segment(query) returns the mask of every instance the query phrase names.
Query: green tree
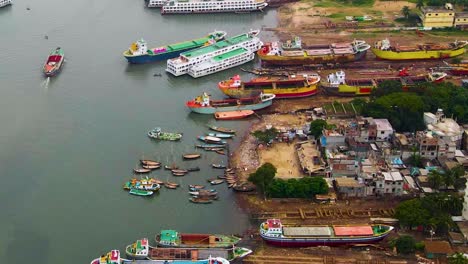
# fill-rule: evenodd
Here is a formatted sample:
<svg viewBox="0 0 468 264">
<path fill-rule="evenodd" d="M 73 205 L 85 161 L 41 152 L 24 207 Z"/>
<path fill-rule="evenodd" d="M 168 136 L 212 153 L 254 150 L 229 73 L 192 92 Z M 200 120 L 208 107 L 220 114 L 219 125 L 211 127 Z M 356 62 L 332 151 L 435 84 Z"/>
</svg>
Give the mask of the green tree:
<svg viewBox="0 0 468 264">
<path fill-rule="evenodd" d="M 410 228 L 421 225 L 426 225 L 430 217 L 430 213 L 427 209 L 423 207 L 421 201 L 418 199 L 413 199 L 411 200 L 405 201 L 399 204 L 396 209 L 395 216 L 399 221 L 402 226 L 406 226 Z"/>
<path fill-rule="evenodd" d="M 270 163 L 264 163 L 263 165 L 258 168 L 255 172 L 250 174 L 248 180 L 254 184 L 255 184 L 258 189 L 265 195 L 265 191 L 267 187 L 271 184 L 276 174 L 277 170 L 275 166 L 274 166 Z"/>
<path fill-rule="evenodd" d="M 467 264 L 468 262 L 468 258 L 466 257 L 465 257 L 463 253 L 456 253 L 448 257 L 448 263 L 451 264 Z"/>
<path fill-rule="evenodd" d="M 371 94 L 371 98 L 375 99 L 376 98 L 391 94 L 392 93 L 401 92 L 402 90 L 402 86 L 401 82 L 397 81 L 390 80 L 386 80 L 378 84 L 377 88 L 372 90 Z"/>
<path fill-rule="evenodd" d="M 326 121 L 321 119 L 317 119 L 317 120 L 312 121 L 310 125 L 310 134 L 312 134 L 317 140 L 322 134 L 323 129 L 327 127 L 327 123 Z"/>
<path fill-rule="evenodd" d="M 410 15 L 410 10 L 409 6 L 404 6 L 401 11 L 401 12 L 406 19 L 408 19 Z"/>
<path fill-rule="evenodd" d="M 420 8 L 424 7 L 424 0 L 417 0 L 416 7 L 416 8 L 420 9 Z"/>
<path fill-rule="evenodd" d="M 411 236 L 407 235 L 403 235 L 399 237 L 398 237 L 394 243 L 398 253 L 401 254 L 407 254 L 411 253 L 415 251 L 415 243 L 416 245 L 415 239 Z"/>
<path fill-rule="evenodd" d="M 315 194 L 324 194 L 328 193 L 328 186 L 325 180 L 321 177 L 306 177 L 299 179 L 290 179 L 286 180 L 278 179 L 274 179 L 272 183 L 268 187 L 267 192 L 270 197 L 279 198 L 313 198 Z"/>
<path fill-rule="evenodd" d="M 440 188 L 444 183 L 444 176 L 442 173 L 437 170 L 431 170 L 428 176 L 428 182 L 432 189 L 439 190 Z"/>
<path fill-rule="evenodd" d="M 413 147 L 412 150 L 412 154 L 409 159 L 409 164 L 410 164 L 415 167 L 419 167 L 419 168 L 423 167 L 422 159 L 420 155 L 416 152 L 418 151 L 417 147 Z"/>
<path fill-rule="evenodd" d="M 278 134 L 278 132 L 276 128 L 272 127 L 272 128 L 264 130 L 265 131 L 258 130 L 253 132 L 252 135 L 257 138 L 258 141 L 262 143 L 266 144 L 270 142 L 274 139 L 275 139 Z"/>
</svg>

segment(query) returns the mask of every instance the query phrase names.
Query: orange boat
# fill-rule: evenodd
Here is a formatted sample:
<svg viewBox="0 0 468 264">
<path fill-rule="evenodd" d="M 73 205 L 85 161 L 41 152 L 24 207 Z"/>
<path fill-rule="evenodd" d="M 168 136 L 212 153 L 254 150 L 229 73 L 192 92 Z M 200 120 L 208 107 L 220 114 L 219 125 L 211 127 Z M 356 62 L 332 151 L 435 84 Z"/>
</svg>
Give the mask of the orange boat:
<svg viewBox="0 0 468 264">
<path fill-rule="evenodd" d="M 254 112 L 253 110 L 236 110 L 238 111 L 219 112 L 215 112 L 215 118 L 219 120 L 226 120 L 241 119 L 249 116 L 255 113 Z"/>
</svg>

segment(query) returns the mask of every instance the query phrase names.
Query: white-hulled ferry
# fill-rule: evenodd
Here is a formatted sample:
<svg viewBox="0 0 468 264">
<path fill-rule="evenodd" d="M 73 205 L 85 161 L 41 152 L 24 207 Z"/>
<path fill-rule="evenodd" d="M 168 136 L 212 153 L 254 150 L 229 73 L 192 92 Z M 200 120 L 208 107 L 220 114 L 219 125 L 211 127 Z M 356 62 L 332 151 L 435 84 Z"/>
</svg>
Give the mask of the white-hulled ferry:
<svg viewBox="0 0 468 264">
<path fill-rule="evenodd" d="M 201 13 L 233 12 L 242 12 L 261 11 L 268 5 L 266 0 L 170 0 L 169 2 L 161 7 L 161 13 L 164 14 Z"/>
<path fill-rule="evenodd" d="M 12 4 L 12 0 L 0 0 L 0 8 L 3 7 L 8 6 L 6 5 L 10 5 Z"/>
<path fill-rule="evenodd" d="M 192 67 L 189 69 L 188 74 L 193 77 L 196 78 L 211 74 L 217 72 L 243 64 L 254 59 L 255 57 L 255 52 L 252 52 L 244 48 L 239 48 L 216 56 L 210 59 Z"/>
<path fill-rule="evenodd" d="M 146 4 L 146 6 L 150 8 L 154 8 L 161 7 L 169 2 L 169 0 L 145 0 Z"/>
<path fill-rule="evenodd" d="M 176 76 L 179 76 L 188 73 L 189 69 L 203 62 L 211 59 L 216 56 L 241 48 L 243 48 L 252 53 L 260 49 L 263 44 L 257 36 L 260 32 L 256 30 L 251 32 L 229 38 L 211 45 L 186 52 L 181 53 L 179 57 L 167 60 L 167 66 L 166 71 Z"/>
</svg>

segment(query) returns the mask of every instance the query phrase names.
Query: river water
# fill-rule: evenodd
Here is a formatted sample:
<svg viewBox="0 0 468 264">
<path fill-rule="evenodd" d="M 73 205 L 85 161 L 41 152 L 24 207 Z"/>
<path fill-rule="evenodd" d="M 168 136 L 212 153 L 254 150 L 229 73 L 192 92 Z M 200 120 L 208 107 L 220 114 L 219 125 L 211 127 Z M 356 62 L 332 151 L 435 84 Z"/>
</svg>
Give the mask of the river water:
<svg viewBox="0 0 468 264">
<path fill-rule="evenodd" d="M 62 1 L 58 0 L 24 1 L 16 0 L 14 5 L 0 10 L 0 124 L 0 172 L 1 181 L 0 202 L 0 262 L 20 264 L 85 263 L 113 248 L 124 250 L 124 246 L 141 237 L 153 238 L 162 228 L 171 228 L 186 232 L 242 233 L 247 225 L 247 218 L 235 204 L 234 195 L 225 185 L 218 185 L 220 200 L 208 206 L 188 203 L 187 184 L 205 184 L 207 178 L 215 177 L 219 172 L 209 167 L 210 163 L 226 162 L 224 157 L 215 153 L 204 153 L 201 160 L 182 163 L 181 154 L 194 151 L 195 137 L 207 131 L 206 124 L 217 123 L 211 116 L 191 114 L 183 103 L 206 90 L 216 97 L 223 96 L 216 88 L 216 82 L 238 73 L 240 69 L 233 69 L 199 79 L 186 76 L 175 78 L 164 73 L 165 62 L 143 65 L 128 65 L 121 53 L 134 41 L 142 37 L 153 47 L 200 37 L 216 29 L 227 31 L 229 35 L 240 34 L 252 28 L 271 27 L 276 25 L 276 10 L 269 10 L 263 13 L 161 16 L 158 9 L 146 9 L 142 0 L 99 0 Z M 146 158 L 155 158 L 165 163 L 175 162 L 182 166 L 201 166 L 202 170 L 178 179 L 161 170 L 152 174 L 160 179 L 180 182 L 185 188 L 177 190 L 161 189 L 160 193 L 150 198 L 134 197 L 122 190 L 122 184 L 132 176 L 132 170 L 142 156 Z M 60 74 L 48 83 L 42 74 L 41 68 L 49 52 L 57 46 L 64 47 L 67 61 Z M 183 131 L 185 136 L 181 142 L 153 142 L 146 136 L 146 132 L 157 125 L 168 131 Z M 241 129 L 247 127 L 247 121 L 235 122 L 217 122 L 224 126 Z M 261 32 L 261 39 L 270 40 L 274 37 L 269 32 Z M 161 73 L 163 77 L 154 77 L 154 73 Z M 243 67 L 253 67 L 253 62 Z"/>
</svg>

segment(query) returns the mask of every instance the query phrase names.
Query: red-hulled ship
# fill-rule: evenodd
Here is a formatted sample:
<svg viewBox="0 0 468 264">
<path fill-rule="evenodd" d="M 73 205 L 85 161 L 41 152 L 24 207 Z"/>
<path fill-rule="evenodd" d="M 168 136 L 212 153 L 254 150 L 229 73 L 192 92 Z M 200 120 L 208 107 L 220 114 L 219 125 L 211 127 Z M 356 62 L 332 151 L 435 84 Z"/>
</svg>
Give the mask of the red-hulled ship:
<svg viewBox="0 0 468 264">
<path fill-rule="evenodd" d="M 64 60 L 64 50 L 59 47 L 56 48 L 56 49 L 51 52 L 43 67 L 43 71 L 46 76 L 49 77 L 55 76 L 60 70 L 63 64 Z"/>
<path fill-rule="evenodd" d="M 298 247 L 321 246 L 335 246 L 355 244 L 363 244 L 375 243 L 384 239 L 395 227 L 384 225 L 344 225 L 290 226 L 283 226 L 279 219 L 269 219 L 260 225 L 260 236 L 269 244 L 284 247 Z"/>
</svg>

